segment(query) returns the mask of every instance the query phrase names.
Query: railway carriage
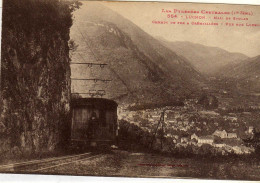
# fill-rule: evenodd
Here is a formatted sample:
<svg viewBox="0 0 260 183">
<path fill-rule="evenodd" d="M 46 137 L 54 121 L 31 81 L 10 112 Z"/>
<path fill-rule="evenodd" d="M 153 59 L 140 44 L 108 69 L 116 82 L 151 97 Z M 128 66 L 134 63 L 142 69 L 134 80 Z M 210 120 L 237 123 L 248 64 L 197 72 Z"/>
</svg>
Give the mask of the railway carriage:
<svg viewBox="0 0 260 183">
<path fill-rule="evenodd" d="M 97 146 L 110 145 L 115 144 L 118 132 L 117 115 L 117 106 L 118 106 L 116 102 L 112 100 L 101 98 L 80 98 L 76 99 L 73 99 L 71 105 L 72 112 L 71 131 L 71 141 L 72 145 L 91 146 Z"/>
</svg>

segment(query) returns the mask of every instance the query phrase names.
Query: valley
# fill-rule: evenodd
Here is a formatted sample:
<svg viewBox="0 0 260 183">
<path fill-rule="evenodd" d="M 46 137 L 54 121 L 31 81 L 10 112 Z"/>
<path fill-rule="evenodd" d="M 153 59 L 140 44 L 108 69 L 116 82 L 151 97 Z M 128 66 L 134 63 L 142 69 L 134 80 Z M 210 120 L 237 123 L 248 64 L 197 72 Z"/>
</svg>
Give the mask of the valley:
<svg viewBox="0 0 260 183">
<path fill-rule="evenodd" d="M 154 150 L 170 152 L 174 149 L 180 152 L 200 154 L 203 145 L 209 145 L 210 152 L 217 155 L 233 153 L 238 154 L 250 154 L 254 152 L 254 148 L 246 146 L 244 140 L 253 136 L 252 129 L 260 129 L 259 115 L 260 109 L 260 97 L 254 94 L 258 94 L 259 57 L 252 58 L 240 53 L 233 53 L 217 47 L 213 47 L 187 42 L 171 42 L 159 37 L 154 37 L 145 32 L 133 23 L 110 9 L 98 3 L 88 3 L 88 7 L 83 4 L 84 13 L 80 10 L 75 13 L 76 18 L 71 33 L 71 38 L 79 45 L 76 51 L 72 53 L 72 61 L 76 62 L 89 60 L 95 62 L 108 64 L 104 69 L 83 67 L 79 68 L 72 67 L 72 74 L 79 78 L 85 77 L 92 78 L 96 77 L 110 79 L 109 83 L 88 83 L 84 85 L 78 82 L 72 81 L 72 91 L 83 91 L 101 88 L 106 91 L 105 97 L 117 101 L 119 105 L 118 116 L 121 124 L 120 129 L 128 125 L 140 130 L 140 134 L 144 133 L 143 145 L 147 147 L 154 135 L 156 139 Z M 214 135 L 215 131 L 227 132 L 235 136 L 231 139 L 220 139 Z M 155 135 L 156 130 L 160 130 L 168 144 L 166 147 L 160 146 L 160 135 Z M 164 112 L 164 129 L 159 129 L 158 125 L 162 112 Z M 131 147 L 138 145 L 133 142 L 124 142 Z M 135 132 L 130 131 L 129 133 L 135 138 Z M 198 136 L 196 140 L 192 139 L 192 135 Z"/>
</svg>

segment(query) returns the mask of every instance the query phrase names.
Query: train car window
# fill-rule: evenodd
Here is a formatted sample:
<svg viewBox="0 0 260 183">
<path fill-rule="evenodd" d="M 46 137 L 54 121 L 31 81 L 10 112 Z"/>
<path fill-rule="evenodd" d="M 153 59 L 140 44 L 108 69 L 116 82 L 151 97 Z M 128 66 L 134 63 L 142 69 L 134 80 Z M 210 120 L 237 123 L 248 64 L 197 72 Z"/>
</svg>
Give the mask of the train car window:
<svg viewBox="0 0 260 183">
<path fill-rule="evenodd" d="M 90 117 L 88 116 L 90 115 L 88 110 L 86 109 L 82 109 L 82 113 L 81 116 L 82 114 L 81 119 L 82 117 L 81 122 L 82 122 L 84 127 L 86 127 L 88 125 L 88 121 Z"/>
<path fill-rule="evenodd" d="M 101 110 L 100 113 L 100 121 L 103 127 L 106 127 L 106 111 L 105 110 Z"/>
</svg>

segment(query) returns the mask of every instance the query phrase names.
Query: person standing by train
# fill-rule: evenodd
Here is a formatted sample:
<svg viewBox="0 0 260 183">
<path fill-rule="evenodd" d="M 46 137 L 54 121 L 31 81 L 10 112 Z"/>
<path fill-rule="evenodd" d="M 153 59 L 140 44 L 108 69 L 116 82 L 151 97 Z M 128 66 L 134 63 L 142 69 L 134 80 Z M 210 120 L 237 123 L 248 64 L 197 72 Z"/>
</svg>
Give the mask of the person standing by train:
<svg viewBox="0 0 260 183">
<path fill-rule="evenodd" d="M 95 112 L 92 112 L 91 116 L 89 120 L 88 128 L 87 129 L 87 135 L 89 139 L 90 140 L 94 139 L 96 135 L 96 131 L 98 127 L 98 121 L 97 116 Z"/>
</svg>

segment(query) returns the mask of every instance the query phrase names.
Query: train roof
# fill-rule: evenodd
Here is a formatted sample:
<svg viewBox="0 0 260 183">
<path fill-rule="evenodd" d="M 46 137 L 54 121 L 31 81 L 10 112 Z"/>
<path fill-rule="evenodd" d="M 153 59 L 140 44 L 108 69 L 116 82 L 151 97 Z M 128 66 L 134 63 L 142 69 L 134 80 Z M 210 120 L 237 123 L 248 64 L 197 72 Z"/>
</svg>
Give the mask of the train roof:
<svg viewBox="0 0 260 183">
<path fill-rule="evenodd" d="M 72 108 L 85 107 L 90 108 L 105 109 L 105 110 L 109 109 L 113 109 L 117 108 L 118 104 L 114 101 L 109 99 L 101 98 L 78 98 L 76 99 L 72 99 L 71 104 Z"/>
</svg>

